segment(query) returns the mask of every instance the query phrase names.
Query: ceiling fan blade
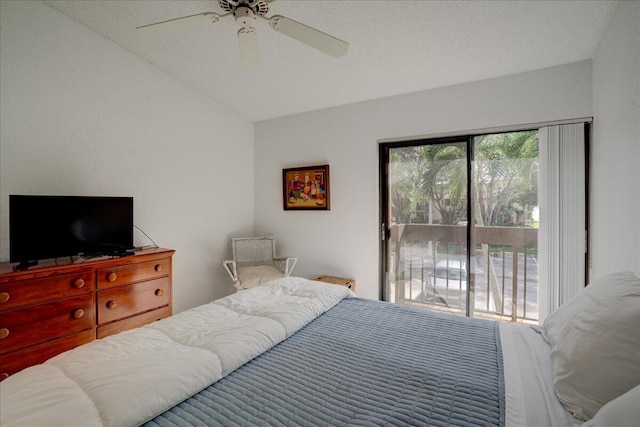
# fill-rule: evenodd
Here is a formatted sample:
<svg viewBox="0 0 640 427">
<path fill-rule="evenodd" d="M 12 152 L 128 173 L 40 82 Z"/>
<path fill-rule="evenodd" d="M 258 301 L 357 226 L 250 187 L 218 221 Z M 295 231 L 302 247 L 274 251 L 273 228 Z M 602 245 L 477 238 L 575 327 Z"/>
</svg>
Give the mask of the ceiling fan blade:
<svg viewBox="0 0 640 427">
<path fill-rule="evenodd" d="M 348 43 L 325 33 L 308 26 L 286 17 L 278 15 L 269 18 L 270 25 L 274 30 L 299 41 L 307 45 L 336 58 L 344 56 L 347 52 L 349 47 Z"/>
<path fill-rule="evenodd" d="M 209 23 L 214 23 L 219 21 L 222 15 L 212 12 L 206 12 L 200 14 L 192 15 L 160 22 L 142 26 L 136 28 L 139 32 L 152 35 L 162 35 L 177 32 L 186 29 Z"/>
<path fill-rule="evenodd" d="M 246 70 L 252 70 L 257 68 L 260 66 L 261 60 L 258 45 L 257 33 L 253 27 L 243 27 L 238 32 L 238 36 L 241 65 Z"/>
</svg>

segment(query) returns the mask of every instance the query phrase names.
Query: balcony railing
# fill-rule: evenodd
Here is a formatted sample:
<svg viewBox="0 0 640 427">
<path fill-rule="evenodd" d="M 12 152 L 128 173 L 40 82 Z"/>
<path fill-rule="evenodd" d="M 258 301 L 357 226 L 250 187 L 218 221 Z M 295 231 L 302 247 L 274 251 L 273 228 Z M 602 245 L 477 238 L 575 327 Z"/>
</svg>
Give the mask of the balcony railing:
<svg viewBox="0 0 640 427">
<path fill-rule="evenodd" d="M 410 305 L 423 305 L 463 313 L 467 311 L 467 286 L 469 290 L 469 312 L 476 316 L 484 316 L 513 321 L 534 321 L 538 320 L 537 299 L 538 282 L 537 265 L 537 229 L 517 227 L 474 227 L 469 277 L 466 277 L 467 249 L 467 225 L 455 225 L 399 224 L 391 226 L 389 300 Z"/>
</svg>

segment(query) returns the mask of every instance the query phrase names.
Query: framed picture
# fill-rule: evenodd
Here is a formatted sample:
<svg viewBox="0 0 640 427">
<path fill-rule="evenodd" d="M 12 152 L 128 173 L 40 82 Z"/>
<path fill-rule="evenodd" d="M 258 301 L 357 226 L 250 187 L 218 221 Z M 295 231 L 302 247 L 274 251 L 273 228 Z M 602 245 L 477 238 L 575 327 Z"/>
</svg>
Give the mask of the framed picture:
<svg viewBox="0 0 640 427">
<path fill-rule="evenodd" d="M 329 165 L 314 166 L 283 169 L 283 202 L 284 210 L 330 210 L 330 195 L 329 172 Z"/>
</svg>

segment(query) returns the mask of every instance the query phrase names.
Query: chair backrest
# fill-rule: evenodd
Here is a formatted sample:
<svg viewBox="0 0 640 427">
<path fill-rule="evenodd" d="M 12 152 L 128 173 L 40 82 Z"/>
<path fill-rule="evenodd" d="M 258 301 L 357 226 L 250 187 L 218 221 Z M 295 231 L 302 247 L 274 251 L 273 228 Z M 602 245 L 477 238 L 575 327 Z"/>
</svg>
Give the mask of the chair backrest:
<svg viewBox="0 0 640 427">
<path fill-rule="evenodd" d="M 275 238 L 271 237 L 252 237 L 250 238 L 232 238 L 232 248 L 233 258 L 239 267 L 263 265 L 275 265 Z"/>
</svg>

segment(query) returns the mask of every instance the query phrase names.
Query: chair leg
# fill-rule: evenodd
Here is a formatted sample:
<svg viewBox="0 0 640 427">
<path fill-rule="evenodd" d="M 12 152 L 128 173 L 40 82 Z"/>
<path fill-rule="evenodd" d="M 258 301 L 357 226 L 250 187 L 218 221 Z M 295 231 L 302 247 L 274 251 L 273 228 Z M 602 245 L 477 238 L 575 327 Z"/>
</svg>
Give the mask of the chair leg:
<svg viewBox="0 0 640 427">
<path fill-rule="evenodd" d="M 289 277 L 294 267 L 297 262 L 297 258 L 295 257 L 288 257 L 287 259 L 286 257 L 285 275 Z"/>
<path fill-rule="evenodd" d="M 236 262 L 232 260 L 224 260 L 222 264 L 225 269 L 235 284 L 238 280 L 237 270 L 236 266 Z"/>
</svg>

